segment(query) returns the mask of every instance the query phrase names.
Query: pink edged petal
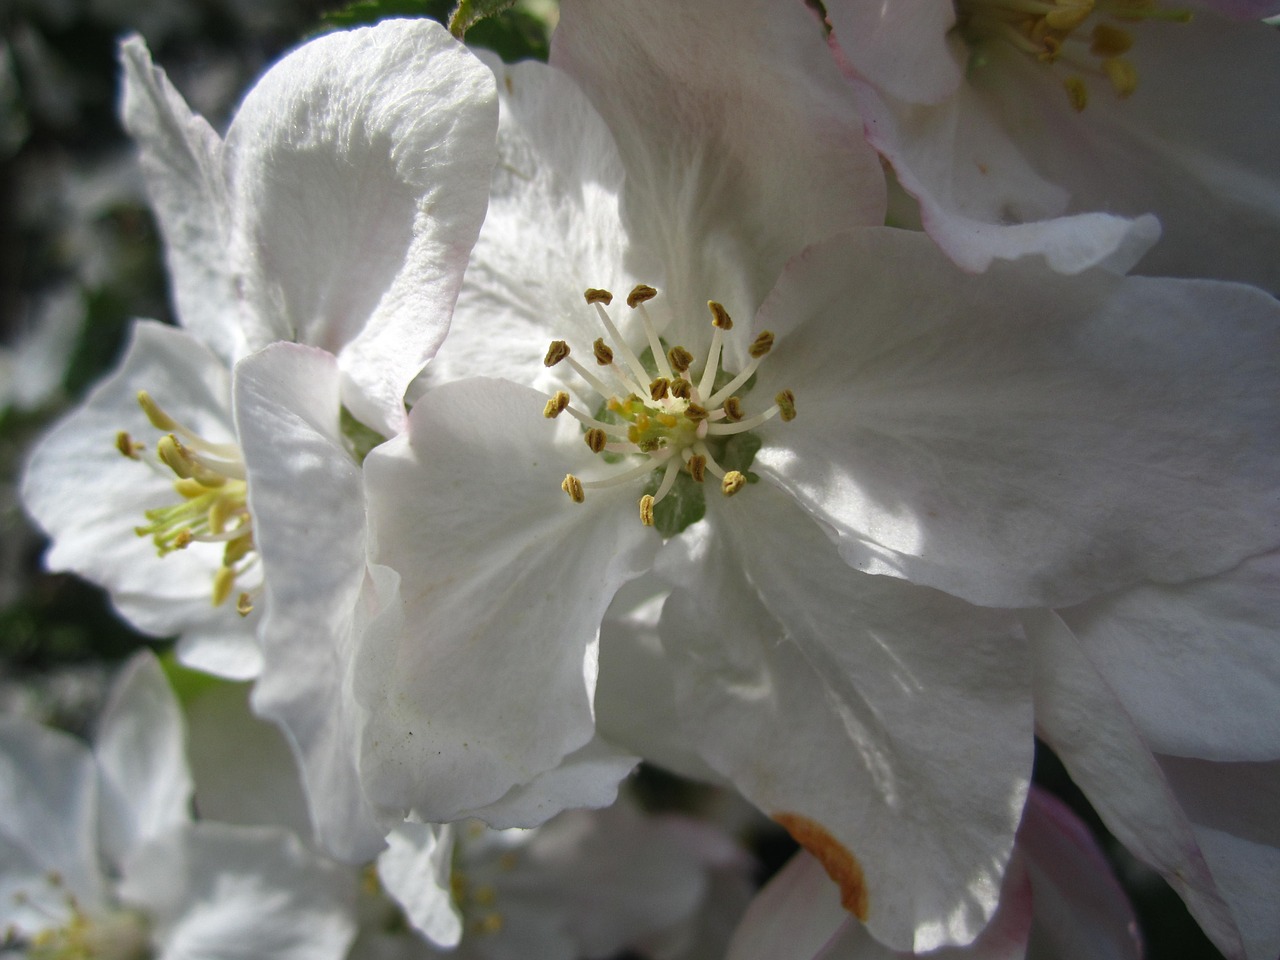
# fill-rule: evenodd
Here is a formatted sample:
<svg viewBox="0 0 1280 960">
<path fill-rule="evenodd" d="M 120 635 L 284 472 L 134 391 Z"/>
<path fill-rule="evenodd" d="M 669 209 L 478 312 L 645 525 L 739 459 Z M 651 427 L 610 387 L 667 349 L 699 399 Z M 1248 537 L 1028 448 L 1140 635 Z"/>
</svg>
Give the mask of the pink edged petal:
<svg viewBox="0 0 1280 960">
<path fill-rule="evenodd" d="M 1025 794 L 1032 750 L 1029 672 L 1021 639 L 1006 614 L 975 608 L 935 591 L 850 570 L 821 529 L 781 492 L 762 482 L 729 499 L 710 500 L 709 529 L 690 546 L 690 556 L 661 558 L 657 569 L 675 585 L 661 622 L 663 646 L 678 664 L 677 693 L 683 724 L 706 761 L 813 853 L 840 885 L 845 908 L 865 921 L 874 937 L 898 950 L 920 950 L 972 942 L 993 914 Z"/>
<path fill-rule="evenodd" d="M 617 800 L 619 783 L 634 770 L 640 759 L 597 737 L 564 758 L 558 766 L 539 774 L 528 783 L 515 786 L 500 800 L 474 811 L 475 816 L 496 829 L 538 826 L 565 809 L 599 809 L 611 806 Z"/>
<path fill-rule="evenodd" d="M 269 71 L 247 97 L 228 133 L 226 143 L 233 207 L 231 252 L 250 311 L 250 347 L 276 340 L 296 340 L 326 349 L 340 358 L 344 401 L 359 420 L 388 435 L 403 425 L 403 391 L 443 339 L 469 253 L 483 218 L 492 165 L 496 109 L 493 75 L 436 23 L 426 20 L 405 20 L 324 36 L 299 48 Z"/>
<path fill-rule="evenodd" d="M 582 295 L 587 288 L 609 289 L 623 297 L 639 280 L 654 281 L 658 267 L 637 262 L 624 265 L 629 243 L 620 208 L 624 171 L 612 134 L 575 82 L 563 72 L 539 63 L 502 64 L 495 56 L 484 60 L 497 74 L 500 108 L 496 163 L 485 222 L 473 251 L 448 337 L 423 376 L 430 384 L 474 376 L 493 376 L 531 385 L 550 384 L 548 371 L 539 362 L 551 339 L 567 339 L 586 346 L 604 331 Z"/>
<path fill-rule="evenodd" d="M 204 118 L 193 113 L 162 71 L 154 66 L 144 42 L 136 35 L 121 43 L 120 54 L 123 70 L 122 118 L 125 127 L 139 146 L 141 166 L 150 201 L 165 241 L 165 252 L 177 313 L 183 325 L 228 364 L 243 352 L 244 336 L 239 323 L 240 310 L 226 252 L 229 210 L 222 164 L 222 141 Z"/>
<path fill-rule="evenodd" d="M 1029 875 L 1034 906 L 1033 956 L 1036 948 L 1062 960 L 1087 957 L 1091 960 L 1143 960 L 1142 942 L 1135 915 L 1126 894 L 1088 828 L 1055 796 L 1033 787 L 1017 842 Z"/>
<path fill-rule="evenodd" d="M 400 600 L 372 623 L 359 652 L 357 697 L 369 712 L 361 771 L 376 805 L 391 812 L 412 810 L 426 821 L 452 820 L 490 804 L 553 767 L 590 740 L 600 620 L 615 590 L 646 567 L 658 539 L 640 524 L 636 504 L 626 487 L 587 492 L 585 503 L 572 504 L 559 487 L 567 471 L 589 478 L 593 457 L 575 423 L 542 417 L 546 396 L 503 380 L 455 380 L 429 392 L 414 406 L 408 433 L 374 450 L 365 461 L 373 560 L 400 573 Z"/>
<path fill-rule="evenodd" d="M 817 858 L 802 850 L 757 894 L 734 933 L 725 960 L 772 960 L 784 956 L 800 960 L 833 957 L 826 949 L 849 926 L 857 923 L 842 906 L 840 890 L 832 881 Z"/>
<path fill-rule="evenodd" d="M 915 104 L 936 104 L 954 93 L 961 84 L 967 53 L 949 36 L 957 20 L 952 0 L 898 0 L 892 3 L 875 3 L 864 0 L 829 0 L 824 6 L 832 29 L 832 42 L 840 49 L 842 59 L 870 81 L 894 97 Z"/>
<path fill-rule="evenodd" d="M 93 747 L 100 776 L 101 804 L 101 844 L 109 862 L 117 864 L 134 848 L 191 820 L 192 780 L 186 757 L 186 732 L 181 710 L 155 656 L 147 651 L 133 656 L 116 681 L 99 721 Z"/>
<path fill-rule="evenodd" d="M 3 908 L 6 921 L 38 929 L 44 904 L 56 915 L 66 911 L 66 894 L 73 894 L 83 906 L 100 906 L 106 897 L 98 852 L 98 778 L 91 753 L 80 741 L 20 717 L 0 717 L 0 854 L 4 854 L 6 881 L 13 875 L 33 881 L 31 886 L 23 883 L 20 889 L 33 900 L 32 910 L 9 913 L 17 904 L 7 896 Z M 55 885 L 47 879 L 55 873 L 60 879 Z"/>
<path fill-rule="evenodd" d="M 318 835 L 333 855 L 355 861 L 365 860 L 381 849 L 383 833 L 361 788 L 356 766 L 362 714 L 351 691 L 358 619 L 366 585 L 364 500 L 361 469 L 345 446 L 340 430 L 340 374 L 337 359 L 320 349 L 279 342 L 238 363 L 234 382 L 236 417 L 245 458 L 256 544 L 264 568 L 264 618 L 258 635 L 265 662 L 253 695 L 254 710 L 282 726 L 297 754 Z"/>
<path fill-rule="evenodd" d="M 1218 760 L 1270 760 L 1280 757 L 1280 660 L 1276 654 L 1276 638 L 1280 630 L 1276 599 L 1280 594 L 1280 552 L 1248 560 L 1228 573 L 1175 586 L 1145 585 L 1058 612 L 1108 682 L 1154 752 Z"/>
<path fill-rule="evenodd" d="M 139 849 L 125 865 L 119 889 L 121 900 L 144 911 L 152 922 L 158 960 L 204 960 L 211 957 L 253 957 L 262 960 L 342 960 L 355 934 L 353 882 L 349 873 L 307 851 L 294 835 L 269 827 L 250 828 L 202 821 L 173 832 Z"/>
<path fill-rule="evenodd" d="M 1280 919 L 1275 908 L 1275 891 L 1280 888 L 1280 828 L 1275 815 L 1280 806 L 1280 763 L 1221 763 L 1170 757 L 1156 758 L 1193 825 L 1194 832 L 1217 883 L 1226 896 L 1244 943 L 1246 956 L 1253 960 L 1270 960 L 1280 954 Z"/>
<path fill-rule="evenodd" d="M 53 541 L 44 563 L 52 570 L 69 570 L 105 587 L 122 616 L 143 632 L 163 637 L 191 630 L 206 636 L 233 635 L 236 651 L 251 640 L 256 617 L 240 618 L 233 604 L 212 606 L 213 577 L 222 560 L 222 545 L 198 543 L 160 558 L 150 538 L 137 535 L 135 528 L 148 522 L 144 511 L 182 502 L 173 487 L 174 474 L 122 456 L 116 446 L 117 433 L 125 430 L 153 456 L 160 432 L 150 424 L 137 402 L 137 392 L 145 389 L 164 410 L 205 438 L 215 442 L 234 441 L 227 368 L 190 333 L 151 322 L 138 322 L 120 368 L 41 440 L 28 461 L 21 491 L 26 508 Z M 254 585 L 251 574 L 244 586 Z"/>
<path fill-rule="evenodd" d="M 793 422 L 764 425 L 755 469 L 776 479 L 839 535 L 841 554 L 853 566 L 930 585 L 985 605 L 1012 607 L 1071 603 L 1146 580 L 1177 581 L 1218 572 L 1275 545 L 1280 532 L 1274 497 L 1280 469 L 1280 304 L 1256 289 L 1223 283 L 1119 278 L 1099 270 L 1073 279 L 1027 263 L 1003 264 L 978 277 L 960 274 L 921 234 L 880 229 L 861 231 L 815 246 L 793 261 L 755 321 L 775 333 L 777 344 L 758 374 L 762 395 L 793 387 L 798 415 Z"/>
<path fill-rule="evenodd" d="M 1026 151 L 1026 142 L 1053 135 L 1057 129 L 1046 122 L 1036 98 L 1029 106 L 1016 97 L 1022 88 L 1009 83 L 1011 104 L 990 99 L 981 75 L 963 84 L 947 101 L 929 106 L 904 103 L 857 76 L 850 76 L 851 91 L 866 121 L 867 140 L 891 163 L 901 186 L 919 202 L 923 226 L 956 265 L 969 272 L 984 272 L 993 262 L 1039 255 L 1056 271 L 1071 274 L 1099 265 L 1121 273 L 1132 267 L 1160 237 L 1160 223 L 1139 205 L 1130 216 L 1117 216 L 1109 204 L 1097 209 L 1073 203 L 1069 189 L 1035 164 Z M 1037 74 L 1023 79 L 1038 98 L 1064 99 L 1062 91 Z"/>
<path fill-rule="evenodd" d="M 1064 623 L 1051 611 L 1032 611 L 1023 615 L 1034 653 L 1037 731 L 1064 763 L 1073 781 L 1081 788 L 1110 831 L 1136 856 L 1160 872 L 1184 901 L 1209 938 L 1232 960 L 1248 957 L 1239 927 L 1231 911 L 1232 890 L 1219 886 L 1191 823 L 1161 768 L 1116 697 Z"/>
<path fill-rule="evenodd" d="M 650 255 L 661 256 L 674 314 L 704 320 L 707 299 L 722 301 L 732 315 L 746 317 L 756 308 L 788 257 L 810 243 L 852 225 L 884 223 L 885 187 L 879 160 L 863 139 L 862 124 L 810 10 L 798 2 L 715 0 L 691 4 L 673 0 L 641 0 L 608 4 L 576 0 L 563 3 L 550 59 L 579 82 L 615 134 L 627 171 L 627 210 L 635 241 Z M 797 191 L 796 183 L 817 187 Z"/>
</svg>

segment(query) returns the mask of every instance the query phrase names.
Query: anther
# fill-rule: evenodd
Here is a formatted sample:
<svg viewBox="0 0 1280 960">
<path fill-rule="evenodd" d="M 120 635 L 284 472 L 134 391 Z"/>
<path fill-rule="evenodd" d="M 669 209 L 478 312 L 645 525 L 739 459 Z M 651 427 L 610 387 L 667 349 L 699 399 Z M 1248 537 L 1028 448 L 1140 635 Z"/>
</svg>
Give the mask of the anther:
<svg viewBox="0 0 1280 960">
<path fill-rule="evenodd" d="M 585 498 L 582 482 L 574 474 L 567 474 L 561 485 L 561 489 L 568 495 L 573 502 L 578 503 L 584 502 Z"/>
<path fill-rule="evenodd" d="M 242 592 L 237 599 L 236 609 L 238 614 L 242 617 L 246 617 L 254 610 L 254 605 L 250 594 L 246 592 Z"/>
<path fill-rule="evenodd" d="M 144 448 L 143 444 L 133 440 L 130 434 L 125 431 L 119 431 L 116 436 L 116 448 L 122 455 L 130 459 L 136 460 L 140 459 L 139 454 Z"/>
<path fill-rule="evenodd" d="M 692 454 L 687 463 L 687 468 L 692 479 L 696 482 L 700 483 L 704 482 L 707 462 L 706 457 L 699 454 Z"/>
<path fill-rule="evenodd" d="M 732 496 L 739 492 L 747 482 L 746 476 L 738 470 L 731 470 L 726 473 L 722 481 L 721 487 L 722 493 L 726 496 Z"/>
<path fill-rule="evenodd" d="M 611 348 L 606 345 L 602 337 L 596 339 L 593 344 L 593 353 L 597 363 L 602 366 L 607 366 L 613 363 L 614 358 L 614 354 Z"/>
<path fill-rule="evenodd" d="M 589 288 L 583 293 L 587 304 L 603 303 L 606 306 L 610 304 L 613 298 L 612 293 L 605 289 Z"/>
<path fill-rule="evenodd" d="M 1131 34 L 1124 30 L 1105 23 L 1100 23 L 1095 26 L 1092 33 L 1090 51 L 1093 55 L 1103 57 L 1110 57 L 1122 55 L 1132 48 L 1134 40 Z"/>
<path fill-rule="evenodd" d="M 686 417 L 691 421 L 696 423 L 707 419 L 708 412 L 705 408 L 698 404 L 694 403 L 689 403 L 684 412 Z"/>
<path fill-rule="evenodd" d="M 585 433 L 584 438 L 586 444 L 593 453 L 599 453 L 603 451 L 607 442 L 607 436 L 604 430 L 599 428 L 591 428 Z"/>
<path fill-rule="evenodd" d="M 676 373 L 682 374 L 688 371 L 693 362 L 694 358 L 692 354 L 682 346 L 674 346 L 669 350 L 667 355 L 671 366 Z"/>
<path fill-rule="evenodd" d="M 1137 72 L 1133 65 L 1128 61 L 1120 57 L 1113 57 L 1103 60 L 1102 66 L 1116 94 L 1121 98 L 1125 98 L 1131 95 L 1137 88 Z"/>
<path fill-rule="evenodd" d="M 640 515 L 642 524 L 646 526 L 654 526 L 654 509 L 655 499 L 652 495 L 646 494 L 640 498 L 639 503 Z"/>
<path fill-rule="evenodd" d="M 1088 105 L 1088 90 L 1084 80 L 1077 76 L 1066 77 L 1063 82 L 1063 86 L 1067 93 L 1071 106 L 1078 112 L 1082 112 Z"/>
<path fill-rule="evenodd" d="M 753 340 L 748 349 L 749 356 L 755 359 L 761 358 L 770 352 L 774 344 L 774 336 L 772 332 L 768 331 L 763 331 Z"/>
<path fill-rule="evenodd" d="M 667 378 L 662 377 L 658 377 L 649 384 L 650 396 L 655 401 L 659 401 L 667 397 L 670 389 L 671 383 Z"/>
<path fill-rule="evenodd" d="M 657 290 L 649 285 L 643 284 L 637 284 L 628 295 L 627 300 L 627 305 L 632 308 L 636 307 L 640 304 L 652 299 L 657 296 Z"/>
<path fill-rule="evenodd" d="M 795 397 L 792 391 L 788 389 L 782 391 L 775 396 L 775 400 L 780 412 L 780 417 L 783 422 L 788 422 L 792 420 L 796 417 Z"/>
<path fill-rule="evenodd" d="M 731 396 L 724 401 L 723 408 L 727 419 L 731 421 L 739 421 L 744 417 L 744 412 L 740 398 L 736 396 Z"/>
<path fill-rule="evenodd" d="M 551 419 L 555 418 L 567 408 L 570 401 L 570 397 L 568 393 L 564 391 L 557 391 L 547 402 L 544 408 L 544 417 Z"/>
<path fill-rule="evenodd" d="M 150 421 L 157 429 L 167 432 L 178 430 L 180 426 L 155 403 L 147 391 L 141 389 L 137 395 L 138 403 Z"/>
<path fill-rule="evenodd" d="M 713 326 L 726 331 L 731 330 L 733 326 L 733 322 L 725 307 L 717 301 L 708 301 L 708 307 L 712 315 L 712 320 Z"/>
<path fill-rule="evenodd" d="M 669 388 L 670 395 L 677 398 L 688 400 L 692 394 L 692 385 L 690 381 L 681 378 L 671 381 Z"/>
<path fill-rule="evenodd" d="M 554 340 L 550 345 L 544 360 L 544 366 L 549 367 L 554 366 L 570 355 L 570 350 L 569 345 L 564 340 Z"/>
<path fill-rule="evenodd" d="M 234 585 L 236 571 L 231 567 L 223 566 L 215 573 L 212 600 L 213 606 L 220 606 L 227 600 Z"/>
</svg>

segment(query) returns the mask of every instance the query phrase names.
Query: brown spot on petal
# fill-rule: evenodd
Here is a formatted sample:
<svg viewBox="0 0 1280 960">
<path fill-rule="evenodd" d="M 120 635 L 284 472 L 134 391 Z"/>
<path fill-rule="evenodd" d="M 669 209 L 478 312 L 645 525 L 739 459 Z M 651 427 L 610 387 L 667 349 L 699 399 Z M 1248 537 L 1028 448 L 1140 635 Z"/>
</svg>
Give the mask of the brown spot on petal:
<svg viewBox="0 0 1280 960">
<path fill-rule="evenodd" d="M 866 922 L 868 914 L 868 894 L 862 869 L 854 855 L 844 847 L 820 824 L 802 815 L 790 813 L 776 813 L 772 818 L 788 831 L 798 844 L 819 860 L 830 877 L 840 888 L 844 908 L 862 921 Z"/>
</svg>

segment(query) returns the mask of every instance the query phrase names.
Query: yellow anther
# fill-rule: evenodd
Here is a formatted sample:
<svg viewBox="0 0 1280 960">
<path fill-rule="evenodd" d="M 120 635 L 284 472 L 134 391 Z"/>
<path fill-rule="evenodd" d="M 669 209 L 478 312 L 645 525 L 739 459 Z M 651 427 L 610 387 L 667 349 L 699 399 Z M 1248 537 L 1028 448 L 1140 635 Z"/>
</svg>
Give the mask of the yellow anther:
<svg viewBox="0 0 1280 960">
<path fill-rule="evenodd" d="M 695 454 L 689 457 L 687 464 L 688 472 L 694 481 L 700 483 L 704 482 L 706 466 L 706 456 Z"/>
<path fill-rule="evenodd" d="M 646 526 L 654 526 L 654 507 L 655 501 L 653 496 L 649 494 L 645 494 L 640 498 L 639 503 L 640 516 L 642 524 Z"/>
<path fill-rule="evenodd" d="M 589 304 L 602 303 L 606 306 L 610 304 L 613 298 L 612 293 L 607 290 L 594 288 L 588 288 L 584 293 L 585 300 Z"/>
<path fill-rule="evenodd" d="M 574 474 L 567 474 L 561 485 L 561 489 L 568 495 L 573 502 L 578 503 L 582 503 L 585 499 L 585 495 L 581 481 Z"/>
<path fill-rule="evenodd" d="M 688 350 L 680 346 L 674 346 L 668 351 L 667 358 L 674 372 L 681 374 L 685 373 L 693 363 L 694 357 Z"/>
<path fill-rule="evenodd" d="M 1063 80 L 1063 86 L 1067 93 L 1071 106 L 1078 112 L 1082 112 L 1088 105 L 1088 90 L 1084 80 L 1077 76 L 1070 76 Z"/>
<path fill-rule="evenodd" d="M 1133 47 L 1134 39 L 1130 33 L 1122 29 L 1106 23 L 1100 23 L 1095 26 L 1092 32 L 1091 54 L 1102 57 L 1112 57 L 1121 55 L 1127 52 Z"/>
<path fill-rule="evenodd" d="M 174 484 L 175 491 L 185 499 L 189 500 L 207 494 L 209 491 L 207 487 L 195 480 L 187 478 L 176 480 Z"/>
<path fill-rule="evenodd" d="M 181 479 L 192 479 L 209 488 L 220 487 L 226 483 L 227 478 L 205 467 L 189 453 L 173 434 L 168 434 L 159 441 L 157 447 L 157 457 Z"/>
<path fill-rule="evenodd" d="M 650 394 L 651 398 L 655 401 L 661 400 L 667 397 L 670 389 L 671 381 L 663 377 L 658 377 L 651 382 L 649 386 Z"/>
<path fill-rule="evenodd" d="M 238 505 L 226 498 L 218 497 L 210 506 L 207 517 L 210 533 L 215 534 L 221 534 L 225 531 L 227 523 L 233 513 L 238 509 Z"/>
<path fill-rule="evenodd" d="M 598 365 L 605 366 L 612 364 L 614 358 L 614 354 L 611 348 L 604 342 L 603 338 L 597 338 L 593 344 L 593 353 Z"/>
<path fill-rule="evenodd" d="M 590 428 L 584 436 L 584 440 L 593 453 L 599 453 L 603 451 L 607 442 L 607 436 L 604 430 L 599 428 Z"/>
<path fill-rule="evenodd" d="M 246 617 L 254 610 L 254 605 L 250 594 L 246 592 L 241 592 L 237 600 L 236 609 L 238 614 L 242 617 Z"/>
<path fill-rule="evenodd" d="M 483 884 L 476 887 L 473 892 L 471 898 L 473 902 L 481 906 L 490 906 L 496 901 L 497 891 L 491 884 Z"/>
<path fill-rule="evenodd" d="M 1103 60 L 1102 67 L 1118 97 L 1125 98 L 1131 95 L 1137 89 L 1137 73 L 1135 67 L 1126 59 L 1119 57 L 1114 57 Z"/>
<path fill-rule="evenodd" d="M 552 367 L 570 355 L 570 350 L 569 346 L 564 340 L 555 340 L 550 344 L 544 360 L 545 367 Z"/>
<path fill-rule="evenodd" d="M 172 541 L 171 549 L 176 550 L 186 549 L 192 543 L 193 537 L 190 528 L 181 528 L 175 535 Z"/>
<path fill-rule="evenodd" d="M 731 396 L 724 401 L 723 407 L 727 419 L 734 422 L 739 421 L 744 418 L 744 412 L 740 398 L 736 396 Z"/>
<path fill-rule="evenodd" d="M 664 427 L 670 429 L 676 427 L 679 422 L 679 417 L 673 414 L 657 413 L 654 418 Z"/>
<path fill-rule="evenodd" d="M 779 408 L 781 421 L 788 422 L 792 420 L 796 417 L 795 397 L 792 391 L 788 389 L 780 392 L 775 396 L 775 402 Z"/>
<path fill-rule="evenodd" d="M 643 284 L 637 284 L 628 295 L 627 300 L 627 305 L 633 309 L 640 304 L 652 299 L 657 296 L 657 290 L 650 286 Z"/>
<path fill-rule="evenodd" d="M 227 565 L 218 569 L 214 576 L 214 583 L 212 597 L 213 606 L 221 606 L 228 598 L 234 585 L 237 571 Z"/>
<path fill-rule="evenodd" d="M 705 408 L 698 404 L 694 403 L 689 403 L 684 412 L 686 417 L 691 421 L 698 422 L 705 420 L 707 418 L 708 412 Z"/>
<path fill-rule="evenodd" d="M 568 407 L 570 401 L 570 397 L 568 393 L 564 391 L 557 391 L 547 402 L 544 408 L 544 417 L 550 419 L 554 419 Z"/>
<path fill-rule="evenodd" d="M 692 393 L 692 385 L 690 381 L 680 378 L 671 381 L 669 389 L 671 396 L 686 400 L 690 398 Z"/>
<path fill-rule="evenodd" d="M 224 548 L 223 565 L 229 568 L 246 557 L 254 548 L 254 541 L 251 533 L 247 533 L 227 542 Z"/>
<path fill-rule="evenodd" d="M 708 307 L 712 315 L 712 325 L 726 331 L 731 330 L 733 326 L 733 322 L 725 307 L 717 301 L 708 301 Z"/>
<path fill-rule="evenodd" d="M 774 344 L 774 336 L 772 332 L 768 331 L 763 331 L 753 340 L 748 349 L 749 356 L 757 359 L 766 355 L 770 352 Z"/>
<path fill-rule="evenodd" d="M 722 493 L 726 496 L 733 496 L 743 488 L 747 483 L 747 479 L 745 475 L 739 471 L 733 470 L 727 472 L 722 480 L 721 487 Z"/>
<path fill-rule="evenodd" d="M 134 460 L 140 460 L 139 453 L 144 449 L 144 445 L 134 440 L 128 432 L 124 431 L 119 431 L 116 436 L 116 448 L 124 456 Z"/>
<path fill-rule="evenodd" d="M 147 391 L 141 389 L 136 396 L 139 404 L 151 423 L 159 430 L 167 432 L 179 430 L 179 425 L 158 406 Z"/>
<path fill-rule="evenodd" d="M 1092 14 L 1094 5 L 1093 0 L 1074 0 L 1064 3 L 1060 0 L 1057 8 L 1045 14 L 1044 20 L 1050 28 L 1064 32 L 1070 32 L 1080 25 Z"/>
<path fill-rule="evenodd" d="M 494 935 L 498 933 L 503 929 L 504 923 L 502 915 L 496 912 L 487 914 L 477 919 L 474 924 L 474 928 L 478 934 L 485 935 Z"/>
</svg>

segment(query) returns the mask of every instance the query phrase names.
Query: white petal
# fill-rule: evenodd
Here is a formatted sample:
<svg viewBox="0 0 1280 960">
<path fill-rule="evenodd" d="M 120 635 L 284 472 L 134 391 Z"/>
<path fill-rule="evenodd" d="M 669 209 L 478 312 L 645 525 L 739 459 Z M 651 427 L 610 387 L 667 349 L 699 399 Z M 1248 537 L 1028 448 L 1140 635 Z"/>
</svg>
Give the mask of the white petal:
<svg viewBox="0 0 1280 960">
<path fill-rule="evenodd" d="M 251 348 L 279 338 L 317 345 L 340 357 L 346 403 L 358 419 L 388 435 L 403 424 L 404 389 L 442 340 L 469 252 L 483 218 L 492 163 L 496 108 L 492 75 L 436 23 L 426 20 L 401 20 L 353 31 L 333 33 L 307 43 L 275 66 L 249 94 L 229 130 L 226 145 L 233 202 L 231 253 L 252 313 Z"/>
<path fill-rule="evenodd" d="M 894 97 L 916 104 L 936 103 L 953 94 L 961 84 L 967 51 L 957 48 L 952 31 L 956 23 L 956 9 L 949 0 L 900 0 L 894 3 L 868 3 L 857 0 L 832 0 L 824 6 L 833 31 L 833 40 L 851 67 Z"/>
<path fill-rule="evenodd" d="M 753 900 L 730 944 L 725 960 L 774 960 L 782 956 L 803 960 L 832 956 L 825 950 L 848 926 L 856 922 L 842 906 L 839 888 L 831 880 L 818 860 L 802 849 L 769 882 Z"/>
<path fill-rule="evenodd" d="M 453 844 L 451 827 L 405 822 L 387 835 L 387 847 L 379 856 L 377 862 L 378 877 L 388 893 L 400 906 L 413 927 L 436 946 L 446 949 L 456 947 L 462 937 L 463 916 L 453 902 L 451 882 Z"/>
<path fill-rule="evenodd" d="M 235 439 L 230 420 L 230 394 L 226 367 L 204 346 L 187 332 L 149 322 L 138 322 L 121 367 L 40 441 L 28 462 L 23 482 L 24 504 L 53 541 L 44 562 L 53 570 L 70 570 L 107 588 L 118 611 L 136 627 L 152 635 L 169 636 L 191 629 L 210 636 L 228 633 L 251 638 L 256 618 L 241 618 L 230 603 L 216 608 L 211 604 L 213 577 L 223 558 L 221 544 L 197 544 L 160 558 L 150 540 L 135 533 L 135 527 L 146 523 L 145 510 L 180 503 L 169 476 L 122 456 L 115 446 L 117 433 L 124 429 L 153 452 L 159 435 L 138 406 L 137 392 L 146 389 L 164 410 L 209 441 L 226 442 Z"/>
<path fill-rule="evenodd" d="M 884 229 L 864 231 L 812 248 L 793 262 L 756 320 L 777 334 L 777 345 L 759 374 L 761 394 L 793 387 L 799 414 L 793 423 L 769 422 L 755 468 L 775 477 L 840 534 L 842 555 L 858 568 L 904 577 L 995 607 L 1072 603 L 1146 580 L 1178 581 L 1221 571 L 1280 542 L 1274 492 L 1280 468 L 1280 305 L 1254 288 L 1222 283 L 1118 278 L 1100 270 L 1072 279 L 1028 263 L 1004 264 L 980 276 L 962 276 L 919 234 Z"/>
<path fill-rule="evenodd" d="M 243 349 L 244 338 L 227 251 L 229 209 L 222 165 L 222 141 L 203 118 L 193 113 L 162 71 L 154 66 L 142 38 L 133 35 L 119 47 L 123 71 L 122 119 L 126 129 L 139 145 L 141 165 L 151 204 L 161 228 L 177 312 L 182 324 L 229 364 Z"/>
<path fill-rule="evenodd" d="M 18 860 L 27 867 L 20 874 L 34 868 L 40 881 L 52 873 L 61 877 L 56 890 L 47 882 L 28 892 L 38 902 L 58 901 L 56 908 L 65 908 L 65 893 L 73 893 L 84 906 L 96 906 L 104 899 L 103 881 L 98 859 L 97 828 L 98 806 L 97 775 L 90 751 L 72 737 L 42 727 L 24 718 L 0 718 L 0 836 L 9 842 L 9 854 L 26 854 Z M 6 911 L 14 904 L 7 900 Z"/>
<path fill-rule="evenodd" d="M 381 849 L 383 833 L 361 787 L 356 768 L 361 716 L 350 689 L 358 618 L 366 579 L 364 500 L 360 467 L 344 446 L 340 430 L 340 376 L 336 359 L 321 349 L 279 342 L 242 361 L 235 370 L 235 410 L 246 467 L 256 547 L 262 558 L 266 607 L 259 633 L 264 665 L 253 695 L 254 710 L 282 725 L 298 756 L 319 838 L 335 857 L 363 861 Z"/>
<path fill-rule="evenodd" d="M 119 864 L 130 851 L 191 819 L 192 780 L 186 757 L 185 726 L 181 710 L 155 656 L 143 651 L 130 660 L 116 681 L 99 721 L 93 748 L 101 779 L 101 842 L 108 861 Z"/>
<path fill-rule="evenodd" d="M 550 422 L 541 415 L 546 397 L 505 381 L 477 379 L 448 383 L 428 393 L 413 409 L 410 434 L 378 447 L 365 461 L 373 560 L 400 572 L 402 603 L 372 625 L 361 646 L 357 694 L 370 713 L 362 770 L 375 803 L 391 810 L 413 809 L 425 820 L 449 820 L 500 799 L 507 791 L 551 768 L 592 738 L 597 633 L 605 608 L 618 586 L 644 569 L 658 538 L 640 524 L 633 492 L 624 488 L 589 492 L 585 504 L 572 504 L 559 487 L 565 474 L 593 458 L 575 424 Z"/>
<path fill-rule="evenodd" d="M 264 960 L 342 960 L 354 936 L 354 892 L 349 875 L 307 852 L 293 835 L 271 828 L 247 828 L 201 821 L 178 830 L 139 849 L 126 864 L 119 889 L 120 899 L 144 911 L 154 924 L 153 934 L 158 946 L 158 960 L 206 960 L 210 957 L 252 957 Z"/>
<path fill-rule="evenodd" d="M 808 244 L 853 225 L 884 223 L 885 182 L 878 160 L 865 142 L 862 122 L 831 59 L 816 19 L 801 4 L 754 0 L 705 0 L 696 4 L 670 0 L 604 6 L 590 2 L 565 2 L 553 41 L 552 62 L 576 78 L 614 131 L 627 171 L 627 213 L 635 240 L 661 259 L 673 313 L 687 323 L 705 324 L 707 299 L 722 301 L 732 315 L 745 318 L 754 311 L 788 258 Z"/>
<path fill-rule="evenodd" d="M 1280 620 L 1275 601 L 1280 592 L 1280 554 L 1273 553 L 1247 561 L 1226 574 L 1177 586 L 1142 586 L 1059 612 L 1155 752 L 1218 760 L 1268 760 L 1280 757 L 1280 663 L 1275 646 Z"/>
<path fill-rule="evenodd" d="M 925 950 L 974 940 L 996 909 L 998 892 L 1025 794 L 1032 749 L 1030 689 L 1025 653 L 1009 619 L 926 589 L 848 569 L 823 531 L 782 493 L 761 482 L 728 499 L 711 502 L 713 537 L 686 562 L 660 562 L 658 568 L 675 586 L 662 614 L 663 647 L 680 663 L 677 692 L 685 725 L 707 762 L 788 829 L 840 882 L 845 907 L 865 920 L 874 937 L 897 949 Z"/>
</svg>

